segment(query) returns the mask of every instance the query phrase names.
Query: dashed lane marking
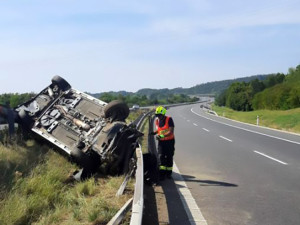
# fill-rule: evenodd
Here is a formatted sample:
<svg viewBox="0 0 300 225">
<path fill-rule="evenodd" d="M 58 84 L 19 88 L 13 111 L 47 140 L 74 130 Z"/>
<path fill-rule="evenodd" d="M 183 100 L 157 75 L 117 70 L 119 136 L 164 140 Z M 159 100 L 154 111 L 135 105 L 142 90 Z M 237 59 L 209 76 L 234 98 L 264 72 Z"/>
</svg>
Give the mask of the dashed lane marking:
<svg viewBox="0 0 300 225">
<path fill-rule="evenodd" d="M 218 121 L 205 116 L 201 115 L 198 113 L 194 112 L 193 108 L 192 107 L 191 112 L 199 116 L 212 121 L 228 126 L 232 127 L 246 131 L 257 134 L 273 138 L 295 144 L 300 145 L 300 142 L 298 142 L 290 140 L 283 138 L 278 137 L 266 134 L 259 132 L 244 128 L 233 125 L 227 124 L 228 123 Z"/>
<path fill-rule="evenodd" d="M 275 161 L 284 165 L 288 165 L 288 164 L 284 162 L 272 157 L 265 154 L 257 151 L 255 150 L 254 152 L 263 156 L 270 159 Z"/>
<path fill-rule="evenodd" d="M 199 126 L 195 123 L 193 123 L 194 126 Z"/>
<path fill-rule="evenodd" d="M 218 136 L 221 138 L 227 141 L 231 142 L 233 141 L 223 136 Z"/>
<path fill-rule="evenodd" d="M 208 132 L 209 132 L 211 131 L 205 128 L 201 128 L 205 131 Z"/>
</svg>

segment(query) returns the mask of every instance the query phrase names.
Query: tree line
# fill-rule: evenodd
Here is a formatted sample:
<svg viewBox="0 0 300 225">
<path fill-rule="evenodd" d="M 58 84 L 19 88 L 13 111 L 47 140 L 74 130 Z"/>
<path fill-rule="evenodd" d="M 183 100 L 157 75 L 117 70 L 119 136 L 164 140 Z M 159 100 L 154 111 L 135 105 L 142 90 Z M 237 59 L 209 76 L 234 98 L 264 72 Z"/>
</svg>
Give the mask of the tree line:
<svg viewBox="0 0 300 225">
<path fill-rule="evenodd" d="M 219 106 L 225 106 L 233 109 L 239 111 L 249 111 L 261 109 L 280 110 L 285 110 L 300 107 L 300 64 L 295 68 L 290 68 L 289 71 L 286 75 L 281 73 L 273 74 L 269 75 L 266 80 L 261 81 L 257 79 L 253 80 L 249 82 L 236 82 L 231 84 L 228 88 L 218 95 L 214 103 Z"/>
<path fill-rule="evenodd" d="M 100 95 L 99 99 L 108 103 L 114 100 L 121 100 L 125 102 L 130 108 L 134 105 L 145 106 L 154 105 L 177 104 L 175 103 L 193 102 L 198 101 L 198 98 L 194 97 L 192 98 L 187 95 L 183 94 L 173 94 L 155 93 L 151 94 L 148 98 L 146 95 L 130 94 L 126 95 L 110 93 L 109 92 L 105 92 Z"/>
<path fill-rule="evenodd" d="M 13 108 L 19 105 L 20 104 L 25 102 L 29 100 L 36 95 L 33 93 L 25 93 L 21 94 L 17 93 L 5 93 L 0 95 L 0 104 Z"/>
<path fill-rule="evenodd" d="M 117 94 L 105 92 L 100 95 L 99 99 L 100 99 L 108 103 L 113 100 L 121 100 L 128 104 L 129 108 L 136 104 L 143 106 L 155 105 L 162 104 L 162 105 L 189 102 L 194 102 L 199 99 L 195 97 L 192 98 L 187 95 L 183 94 L 169 94 L 155 93 L 147 97 L 146 95 L 130 94 L 125 95 L 121 94 Z M 0 104 L 13 108 L 29 100 L 37 94 L 31 93 L 25 93 L 21 94 L 17 93 L 6 93 L 0 95 Z"/>
</svg>

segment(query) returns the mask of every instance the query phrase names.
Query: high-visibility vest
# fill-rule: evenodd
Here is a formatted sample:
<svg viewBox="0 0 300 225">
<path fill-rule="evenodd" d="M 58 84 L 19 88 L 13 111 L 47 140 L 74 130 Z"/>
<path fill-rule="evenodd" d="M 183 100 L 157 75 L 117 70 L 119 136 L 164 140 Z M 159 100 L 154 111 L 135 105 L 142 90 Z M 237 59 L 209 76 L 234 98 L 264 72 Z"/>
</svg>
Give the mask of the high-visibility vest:
<svg viewBox="0 0 300 225">
<path fill-rule="evenodd" d="M 170 131 L 169 122 L 170 117 L 166 117 L 166 119 L 165 123 L 163 127 L 159 127 L 159 119 L 156 120 L 156 126 L 158 134 L 159 135 L 163 134 L 163 135 L 169 132 Z M 172 140 L 174 139 L 174 135 L 173 133 L 168 136 L 160 139 L 160 141 Z"/>
</svg>

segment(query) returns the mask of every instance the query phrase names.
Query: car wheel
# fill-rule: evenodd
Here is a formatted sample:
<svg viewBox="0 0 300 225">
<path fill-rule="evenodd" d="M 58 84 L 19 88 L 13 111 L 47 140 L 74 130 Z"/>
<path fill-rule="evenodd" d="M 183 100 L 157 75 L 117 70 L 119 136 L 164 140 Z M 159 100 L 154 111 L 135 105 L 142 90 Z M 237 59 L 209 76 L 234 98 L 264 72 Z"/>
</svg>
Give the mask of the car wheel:
<svg viewBox="0 0 300 225">
<path fill-rule="evenodd" d="M 105 118 L 112 118 L 113 122 L 115 120 L 121 121 L 125 121 L 129 114 L 129 109 L 126 103 L 123 102 L 119 100 L 114 100 L 107 104 L 104 110 L 104 114 Z"/>
<path fill-rule="evenodd" d="M 62 91 L 66 91 L 70 89 L 71 87 L 71 86 L 66 80 L 61 77 L 57 75 L 52 78 L 52 83 L 57 85 Z"/>
<path fill-rule="evenodd" d="M 24 109 L 21 109 L 18 113 L 19 120 L 18 121 L 21 125 L 22 126 L 25 128 L 30 129 L 34 121 L 33 120 Z"/>
</svg>

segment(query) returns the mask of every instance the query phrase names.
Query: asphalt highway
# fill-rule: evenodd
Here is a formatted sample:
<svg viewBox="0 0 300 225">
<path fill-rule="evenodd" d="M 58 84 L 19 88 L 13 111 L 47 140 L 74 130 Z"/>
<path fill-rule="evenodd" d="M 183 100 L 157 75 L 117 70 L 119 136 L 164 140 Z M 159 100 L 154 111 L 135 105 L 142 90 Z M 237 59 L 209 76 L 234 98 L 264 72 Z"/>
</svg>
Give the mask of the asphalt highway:
<svg viewBox="0 0 300 225">
<path fill-rule="evenodd" d="M 197 104 L 170 108 L 167 113 L 173 117 L 175 124 L 176 147 L 174 160 L 200 210 L 209 225 L 220 224 L 232 224 L 236 225 L 247 224 L 285 225 L 294 224 L 300 224 L 300 136 L 281 132 L 256 126 L 239 123 L 205 113 Z"/>
</svg>

